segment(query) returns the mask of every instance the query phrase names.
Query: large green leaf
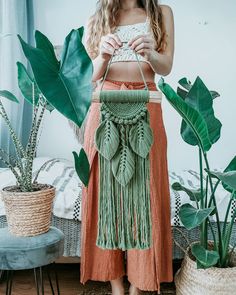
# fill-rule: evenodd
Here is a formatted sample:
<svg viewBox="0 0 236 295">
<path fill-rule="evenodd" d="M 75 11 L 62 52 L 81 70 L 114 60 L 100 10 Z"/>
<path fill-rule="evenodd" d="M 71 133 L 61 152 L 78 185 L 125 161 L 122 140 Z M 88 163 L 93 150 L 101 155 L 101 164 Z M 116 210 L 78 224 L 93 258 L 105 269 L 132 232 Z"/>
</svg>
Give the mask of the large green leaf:
<svg viewBox="0 0 236 295">
<path fill-rule="evenodd" d="M 80 127 L 82 124 L 91 103 L 92 87 L 92 73 L 93 69 L 92 62 L 87 53 L 85 48 L 82 43 L 83 27 L 82 27 L 77 30 L 72 30 L 66 38 L 64 44 L 60 64 L 52 52 L 52 45 L 48 39 L 40 32 L 36 31 L 36 36 L 37 49 L 24 42 L 22 38 L 18 36 L 20 40 L 24 53 L 31 65 L 37 85 L 49 103 L 51 104 L 66 117 L 71 120 Z"/>
<path fill-rule="evenodd" d="M 192 253 L 202 267 L 200 268 L 208 268 L 213 266 L 217 264 L 219 260 L 220 257 L 218 252 L 217 251 L 209 250 L 205 249 L 204 247 L 199 244 L 193 244 L 191 248 Z"/>
<path fill-rule="evenodd" d="M 225 172 L 217 172 L 208 170 L 205 168 L 206 171 L 220 180 L 226 185 L 231 188 L 231 192 L 232 190 L 236 191 L 236 170 Z"/>
<path fill-rule="evenodd" d="M 7 90 L 0 90 L 0 97 L 3 97 L 8 99 L 14 102 L 20 103 L 19 102 L 15 95 L 10 92 Z"/>
<path fill-rule="evenodd" d="M 187 104 L 171 87 L 171 86 L 166 83 L 165 83 L 163 78 L 161 78 L 158 83 L 158 85 L 160 89 L 165 95 L 167 99 L 170 103 L 177 111 L 186 122 L 192 129 L 194 133 L 198 140 L 198 143 L 201 147 L 204 152 L 208 151 L 211 147 L 211 143 L 208 132 L 207 126 L 205 121 L 201 114 L 196 110 Z"/>
<path fill-rule="evenodd" d="M 228 165 L 225 169 L 224 172 L 226 172 L 236 170 L 236 156 L 235 156 Z M 228 191 L 232 193 L 233 191 L 231 187 L 226 184 L 227 183 L 222 182 L 223 187 Z M 234 198 L 236 198 L 236 191 L 234 194 Z"/>
<path fill-rule="evenodd" d="M 189 91 L 191 89 L 192 85 L 190 81 L 185 77 L 181 79 L 177 82 L 182 86 L 182 87 Z"/>
<path fill-rule="evenodd" d="M 42 92 L 40 91 L 34 78 L 32 77 L 31 76 L 22 63 L 18 62 L 17 61 L 18 75 L 18 85 L 21 91 L 21 92 L 24 97 L 29 103 L 33 104 L 33 84 L 34 86 L 34 97 L 35 103 L 37 106 L 39 99 L 40 95 L 43 96 Z M 51 112 L 54 108 L 53 107 L 50 103 L 47 102 L 46 108 Z"/>
<path fill-rule="evenodd" d="M 57 60 L 53 45 L 51 43 L 47 37 L 40 32 L 41 31 L 36 30 L 35 35 L 36 47 L 44 51 L 45 55 L 45 56 L 48 60 L 48 62 L 54 64 L 52 65 L 57 65 L 58 71 L 60 67 L 60 62 Z"/>
<path fill-rule="evenodd" d="M 192 87 L 193 86 L 191 82 L 192 81 L 190 81 L 185 77 L 181 79 L 178 82 L 183 88 L 178 87 L 177 90 L 178 95 L 184 99 L 186 96 L 188 92 Z M 212 97 L 212 99 L 214 99 L 220 96 L 221 95 L 217 92 L 213 90 L 210 90 L 210 93 Z"/>
<path fill-rule="evenodd" d="M 79 155 L 74 151 L 73 152 L 75 167 L 77 174 L 82 182 L 85 186 L 88 186 L 89 181 L 90 167 L 88 159 L 86 154 L 83 148 L 81 148 Z"/>
<path fill-rule="evenodd" d="M 197 201 L 197 202 L 201 200 L 201 199 L 205 197 L 201 195 L 201 189 L 191 189 L 187 188 L 179 183 L 180 182 L 176 182 L 172 184 L 172 188 L 177 191 L 183 191 L 187 193 L 190 198 L 191 201 Z M 205 194 L 205 191 L 204 192 Z"/>
<path fill-rule="evenodd" d="M 18 74 L 18 85 L 22 93 L 26 100 L 32 104 L 33 102 L 33 83 L 34 85 L 35 102 L 36 106 L 38 104 L 39 96 L 41 93 L 37 85 L 31 76 L 30 76 L 25 67 L 21 62 L 17 62 Z"/>
<path fill-rule="evenodd" d="M 204 209 L 198 209 L 194 207 L 190 204 L 183 204 L 180 208 L 180 209 L 179 213 L 180 219 L 184 226 L 188 229 L 192 229 L 200 225 L 211 213 L 214 209 L 214 207 L 212 207 Z"/>
<path fill-rule="evenodd" d="M 211 94 L 201 79 L 197 77 L 193 85 L 185 96 L 185 102 L 200 113 L 204 119 L 207 125 L 208 130 L 209 138 L 212 144 L 216 142 L 220 137 L 220 133 L 222 125 L 220 121 L 215 117 L 213 107 L 213 99 Z M 181 127 L 181 135 L 185 142 L 189 143 L 191 145 L 198 145 L 198 139 L 191 128 L 183 119 Z"/>
</svg>

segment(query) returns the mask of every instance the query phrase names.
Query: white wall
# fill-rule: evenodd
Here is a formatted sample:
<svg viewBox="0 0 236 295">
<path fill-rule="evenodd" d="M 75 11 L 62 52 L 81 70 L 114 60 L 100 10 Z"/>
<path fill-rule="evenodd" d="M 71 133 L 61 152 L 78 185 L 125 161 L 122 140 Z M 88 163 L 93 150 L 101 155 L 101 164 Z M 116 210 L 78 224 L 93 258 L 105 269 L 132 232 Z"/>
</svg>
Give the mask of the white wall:
<svg viewBox="0 0 236 295">
<path fill-rule="evenodd" d="M 212 167 L 225 167 L 236 153 L 236 138 L 234 113 L 236 108 L 236 98 L 234 94 L 234 87 L 236 80 L 236 40 L 235 36 L 236 22 L 235 12 L 236 8 L 236 2 L 232 0 L 223 1 L 217 0 L 183 0 L 179 1 L 169 0 L 163 0 L 162 3 L 168 4 L 173 8 L 175 23 L 175 58 L 172 73 L 164 79 L 175 88 L 179 79 L 185 76 L 193 82 L 197 75 L 201 77 L 209 88 L 217 91 L 222 95 L 215 100 L 215 114 L 221 121 L 223 125 L 221 138 L 209 153 L 209 159 Z M 35 8 L 36 28 L 45 33 L 54 44 L 61 44 L 68 33 L 71 29 L 84 25 L 89 15 L 93 13 L 96 1 L 92 0 L 87 1 L 77 0 L 34 0 Z M 198 164 L 197 159 L 197 149 L 186 144 L 180 136 L 179 131 L 181 121 L 179 117 L 166 100 L 162 100 L 163 114 L 168 140 L 168 157 L 169 169 L 196 168 Z M 74 139 L 73 134 L 66 121 L 60 114 L 54 112 L 46 117 L 38 155 L 60 156 L 70 158 L 72 149 L 78 149 L 78 145 Z"/>
</svg>

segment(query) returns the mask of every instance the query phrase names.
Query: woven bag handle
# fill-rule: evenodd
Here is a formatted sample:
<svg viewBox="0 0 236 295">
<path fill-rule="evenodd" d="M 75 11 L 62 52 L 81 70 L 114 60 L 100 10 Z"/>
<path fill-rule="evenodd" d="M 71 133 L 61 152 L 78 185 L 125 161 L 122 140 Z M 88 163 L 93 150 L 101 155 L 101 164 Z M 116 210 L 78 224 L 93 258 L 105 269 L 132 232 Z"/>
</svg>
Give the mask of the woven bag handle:
<svg viewBox="0 0 236 295">
<path fill-rule="evenodd" d="M 101 87 L 100 91 L 102 91 L 102 89 L 104 85 L 104 83 L 106 79 L 107 75 L 111 65 L 112 60 L 117 49 L 115 49 L 108 63 L 104 76 Z M 133 50 L 134 53 L 137 61 L 138 63 L 138 65 L 141 75 L 143 81 L 145 86 L 145 90 L 148 90 L 147 84 L 146 82 L 142 68 L 137 54 L 135 50 Z M 121 42 L 124 43 L 126 42 Z"/>
</svg>

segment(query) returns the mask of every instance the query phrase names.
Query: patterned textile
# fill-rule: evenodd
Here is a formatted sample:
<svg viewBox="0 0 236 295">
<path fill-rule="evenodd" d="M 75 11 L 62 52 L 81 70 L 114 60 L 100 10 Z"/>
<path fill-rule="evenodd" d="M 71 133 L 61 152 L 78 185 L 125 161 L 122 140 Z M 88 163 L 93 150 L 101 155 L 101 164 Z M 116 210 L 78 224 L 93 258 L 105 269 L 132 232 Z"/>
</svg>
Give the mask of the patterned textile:
<svg viewBox="0 0 236 295">
<path fill-rule="evenodd" d="M 53 209 L 53 214 L 58 217 L 70 219 L 74 219 L 74 211 L 76 200 L 79 199 L 81 200 L 82 184 L 77 175 L 75 171 L 74 166 L 72 162 L 65 159 L 59 158 L 38 157 L 34 160 L 33 167 L 33 177 L 37 174 L 39 168 L 43 165 L 41 172 L 39 174 L 37 181 L 40 183 L 46 183 L 54 185 L 56 188 L 56 196 L 54 200 Z M 9 169 L 0 169 L 0 189 L 6 186 L 15 184 L 15 178 Z M 0 197 L 0 216 L 5 214 L 4 207 Z M 80 210 L 77 217 L 77 218 L 81 220 Z M 80 201 L 78 207 L 79 208 L 80 205 Z"/>
<path fill-rule="evenodd" d="M 81 221 L 81 212 L 82 184 L 76 173 L 72 162 L 65 159 L 55 159 L 47 157 L 39 157 L 34 160 L 34 175 L 35 175 L 40 166 L 46 163 L 44 168 L 39 175 L 38 182 L 46 182 L 56 186 L 56 197 L 54 201 L 53 214 L 57 217 Z M 178 215 L 180 206 L 185 203 L 189 202 L 189 198 L 185 192 L 175 191 L 171 188 L 171 184 L 177 181 L 190 188 L 197 188 L 199 184 L 199 173 L 193 170 L 182 170 L 180 171 L 169 171 L 170 188 L 171 198 L 171 222 L 172 226 L 182 226 L 181 222 Z M 217 202 L 219 206 L 219 210 L 220 220 L 223 221 L 226 208 L 228 202 L 229 194 L 222 186 L 219 186 L 217 190 Z M 5 186 L 15 184 L 15 179 L 11 172 L 8 168 L 0 168 L 0 189 Z M 3 204 L 0 197 L 0 216 L 6 215 Z M 236 206 L 236 200 L 232 201 L 231 214 L 231 217 Z M 214 171 L 221 171 L 224 169 L 218 169 Z"/>
</svg>

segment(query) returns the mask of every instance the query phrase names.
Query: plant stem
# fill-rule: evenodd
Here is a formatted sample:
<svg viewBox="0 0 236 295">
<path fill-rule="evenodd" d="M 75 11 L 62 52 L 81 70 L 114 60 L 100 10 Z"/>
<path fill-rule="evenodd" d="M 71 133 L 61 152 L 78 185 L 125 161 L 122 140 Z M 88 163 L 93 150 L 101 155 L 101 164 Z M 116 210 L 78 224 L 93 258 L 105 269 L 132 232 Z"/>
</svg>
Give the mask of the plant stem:
<svg viewBox="0 0 236 295">
<path fill-rule="evenodd" d="M 0 160 L 5 164 L 7 165 L 10 170 L 11 170 L 20 186 L 24 185 L 22 181 L 22 180 L 19 175 L 15 169 L 11 164 L 11 163 L 2 157 L 0 155 Z"/>
<path fill-rule="evenodd" d="M 21 159 L 21 156 L 25 157 L 26 155 L 24 148 L 21 143 L 16 134 L 13 128 L 3 105 L 0 99 L 0 114 L 4 120 L 7 125 L 9 129 L 10 134 L 15 147 L 18 158 Z"/>
<path fill-rule="evenodd" d="M 236 217 L 236 210 L 235 210 L 230 223 L 228 226 L 228 227 L 225 238 L 224 249 L 222 257 L 222 266 L 225 267 L 227 266 L 227 260 L 229 248 L 230 238 L 231 238 L 232 232 L 234 221 Z"/>
<path fill-rule="evenodd" d="M 209 218 L 209 216 L 207 219 L 209 223 L 209 226 L 211 230 L 214 242 L 214 249 L 218 251 L 218 247 L 216 238 L 214 230 L 211 222 Z"/>
<path fill-rule="evenodd" d="M 37 143 L 37 139 L 38 133 L 43 116 L 46 108 L 46 102 L 44 101 L 38 120 L 35 120 L 35 122 L 31 138 L 31 142 L 29 148 L 29 152 L 27 166 L 27 174 L 28 184 L 29 182 L 32 186 L 32 177 L 33 159 L 34 159 L 37 146 L 36 141 Z"/>
<path fill-rule="evenodd" d="M 228 204 L 225 216 L 223 228 L 222 238 L 224 238 L 226 230 L 226 228 L 228 221 L 228 217 L 230 210 L 233 199 L 234 192 L 234 190 L 231 194 L 230 200 Z"/>
<path fill-rule="evenodd" d="M 199 148 L 199 157 L 200 175 L 200 180 L 201 198 L 200 202 L 201 206 L 201 209 L 204 209 L 204 200 L 203 183 L 203 168 L 202 157 L 202 153 L 200 147 Z M 208 219 L 204 220 L 200 226 L 201 230 L 200 233 L 200 237 L 201 245 L 205 248 L 207 248 L 208 233 L 207 230 L 207 220 Z"/>
<path fill-rule="evenodd" d="M 215 194 L 212 181 L 211 175 L 207 174 L 209 175 L 209 182 L 211 190 L 212 196 L 212 200 L 215 207 L 216 220 L 218 232 L 219 246 L 219 250 L 220 260 L 223 258 L 222 257 L 222 247 L 223 249 L 222 240 L 222 235 L 221 231 L 220 224 L 219 214 L 216 201 Z M 206 153 L 204 152 L 203 154 L 208 171 L 210 171 L 210 169 Z M 221 264 L 221 260 L 220 262 L 220 266 Z"/>
<path fill-rule="evenodd" d="M 214 195 L 217 188 L 220 182 L 220 180 L 217 180 L 217 181 L 213 189 L 213 193 L 211 194 L 209 202 L 208 207 L 211 207 L 213 199 L 213 195 Z"/>
</svg>

